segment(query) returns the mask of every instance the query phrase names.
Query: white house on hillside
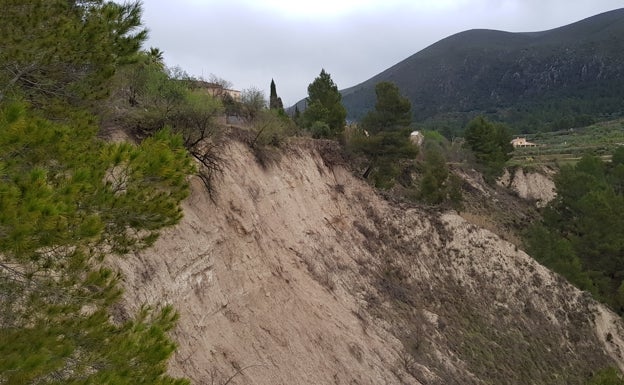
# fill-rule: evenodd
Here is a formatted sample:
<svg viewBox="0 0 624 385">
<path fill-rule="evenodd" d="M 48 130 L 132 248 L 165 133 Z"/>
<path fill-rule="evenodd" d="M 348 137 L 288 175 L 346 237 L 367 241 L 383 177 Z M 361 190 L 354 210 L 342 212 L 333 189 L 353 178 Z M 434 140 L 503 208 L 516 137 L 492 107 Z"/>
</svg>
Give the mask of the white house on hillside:
<svg viewBox="0 0 624 385">
<path fill-rule="evenodd" d="M 522 137 L 516 137 L 515 139 L 511 140 L 511 143 L 514 148 L 519 147 L 537 147 L 538 145 L 534 143 L 530 142 L 527 141 L 526 138 Z"/>
<path fill-rule="evenodd" d="M 423 144 L 424 138 L 423 134 L 418 131 L 413 131 L 410 135 L 410 139 L 411 143 L 417 146 L 419 146 Z"/>
</svg>

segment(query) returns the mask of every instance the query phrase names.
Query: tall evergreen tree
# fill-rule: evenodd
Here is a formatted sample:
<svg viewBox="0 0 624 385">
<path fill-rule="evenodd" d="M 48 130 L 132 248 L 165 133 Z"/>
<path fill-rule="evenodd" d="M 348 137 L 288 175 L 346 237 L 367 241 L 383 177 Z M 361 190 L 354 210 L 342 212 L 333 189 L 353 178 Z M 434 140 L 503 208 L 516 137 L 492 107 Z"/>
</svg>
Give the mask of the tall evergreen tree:
<svg viewBox="0 0 624 385">
<path fill-rule="evenodd" d="M 274 81 L 272 78 L 270 85 L 270 91 L 269 108 L 272 109 L 277 109 L 277 100 L 278 96 L 277 95 L 276 86 Z"/>
<path fill-rule="evenodd" d="M 283 104 L 281 98 L 277 96 L 276 86 L 274 81 L 272 78 L 270 86 L 270 91 L 269 108 L 272 110 L 276 110 L 280 113 L 284 112 Z"/>
<path fill-rule="evenodd" d="M 475 155 L 477 161 L 483 168 L 484 176 L 491 181 L 502 173 L 506 161 L 510 159 L 513 148 L 511 144 L 511 135 L 507 127 L 503 124 L 490 122 L 481 115 L 469 122 L 464 132 L 464 136 L 466 145 Z"/>
<path fill-rule="evenodd" d="M 396 85 L 386 82 L 381 82 L 376 85 L 377 100 L 374 111 L 370 112 L 363 120 L 361 125 L 363 129 L 367 130 L 370 136 L 362 136 L 354 138 L 351 144 L 354 151 L 362 153 L 369 159 L 369 165 L 363 175 L 367 179 L 371 174 L 376 187 L 387 188 L 392 187 L 400 171 L 400 161 L 416 157 L 418 150 L 409 140 L 409 125 L 411 121 L 411 103 L 405 98 L 401 96 Z"/>
<path fill-rule="evenodd" d="M 320 74 L 308 87 L 307 107 L 303 113 L 302 118 L 304 127 L 309 129 L 315 126 L 322 126 L 317 123 L 321 123 L 329 127 L 329 137 L 337 137 L 341 135 L 346 124 L 346 110 L 341 102 L 341 95 L 338 90 L 337 86 L 326 71 L 322 69 Z"/>
<path fill-rule="evenodd" d="M 362 127 L 372 134 L 382 131 L 403 128 L 409 126 L 412 120 L 411 103 L 407 98 L 401 95 L 399 89 L 395 84 L 388 82 L 381 82 L 376 85 L 375 90 L 377 99 L 375 109 L 367 114 L 361 122 Z"/>
</svg>

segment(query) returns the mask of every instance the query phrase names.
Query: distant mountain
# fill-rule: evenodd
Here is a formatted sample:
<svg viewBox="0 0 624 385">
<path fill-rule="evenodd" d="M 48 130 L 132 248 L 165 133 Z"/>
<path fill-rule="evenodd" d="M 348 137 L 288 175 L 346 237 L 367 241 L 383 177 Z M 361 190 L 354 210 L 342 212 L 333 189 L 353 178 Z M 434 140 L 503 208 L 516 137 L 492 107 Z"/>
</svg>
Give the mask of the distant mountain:
<svg viewBox="0 0 624 385">
<path fill-rule="evenodd" d="M 341 91 L 350 119 L 359 119 L 375 105 L 374 86 L 380 81 L 390 81 L 398 85 L 402 93 L 411 100 L 416 121 L 448 126 L 461 127 L 469 119 L 478 114 L 489 114 L 495 119 L 506 121 L 520 131 L 554 128 L 566 128 L 593 120 L 600 120 L 621 115 L 624 111 L 624 8 L 594 16 L 566 26 L 542 32 L 514 33 L 492 30 L 470 30 L 453 35 L 434 44 L 359 85 Z"/>
</svg>

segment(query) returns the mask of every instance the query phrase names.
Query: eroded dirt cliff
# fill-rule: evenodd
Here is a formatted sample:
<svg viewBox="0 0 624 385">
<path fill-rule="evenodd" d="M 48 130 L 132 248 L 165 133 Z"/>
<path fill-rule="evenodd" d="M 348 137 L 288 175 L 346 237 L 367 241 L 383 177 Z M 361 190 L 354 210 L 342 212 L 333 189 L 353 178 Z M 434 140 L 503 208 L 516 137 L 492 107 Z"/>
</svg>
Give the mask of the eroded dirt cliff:
<svg viewBox="0 0 624 385">
<path fill-rule="evenodd" d="M 543 167 L 538 170 L 530 171 L 526 171 L 522 168 L 506 169 L 504 175 L 499 179 L 499 183 L 515 192 L 520 198 L 534 201 L 538 207 L 544 207 L 555 197 L 556 193 L 555 185 L 553 178 L 555 171 L 547 167 Z"/>
<path fill-rule="evenodd" d="M 185 216 L 179 225 L 165 232 L 152 249 L 114 262 L 124 273 L 127 307 L 134 309 L 144 304 L 172 303 L 181 315 L 173 336 L 180 347 L 170 363 L 170 373 L 191 378 L 196 384 L 463 384 L 501 383 L 512 384 L 580 384 L 596 369 L 614 364 L 624 369 L 624 334 L 620 318 L 540 265 L 515 246 L 449 212 L 445 213 L 389 202 L 339 164 L 329 165 L 325 163 L 328 143 L 305 141 L 291 143 L 276 162 L 263 169 L 245 144 L 230 142 L 226 149 L 227 166 L 216 187 L 217 195 L 212 202 L 199 180 L 193 180 L 192 193 L 184 205 Z"/>
</svg>

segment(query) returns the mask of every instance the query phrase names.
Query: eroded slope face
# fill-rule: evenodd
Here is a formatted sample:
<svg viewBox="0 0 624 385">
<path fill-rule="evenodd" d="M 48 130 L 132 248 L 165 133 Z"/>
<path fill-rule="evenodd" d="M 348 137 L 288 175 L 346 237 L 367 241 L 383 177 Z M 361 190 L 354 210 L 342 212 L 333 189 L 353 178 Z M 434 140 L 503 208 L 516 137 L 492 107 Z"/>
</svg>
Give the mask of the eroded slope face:
<svg viewBox="0 0 624 385">
<path fill-rule="evenodd" d="M 181 314 L 174 336 L 180 347 L 170 365 L 171 374 L 188 376 L 198 384 L 223 384 L 233 376 L 229 384 L 469 384 L 490 383 L 579 384 L 592 370 L 615 362 L 621 366 L 621 323 L 617 317 L 504 241 L 452 214 L 442 214 L 388 203 L 342 167 L 328 167 L 311 142 L 291 146 L 277 163 L 263 170 L 243 144 L 229 144 L 226 170 L 217 187 L 218 195 L 212 203 L 197 180 L 186 204 L 183 222 L 163 235 L 154 248 L 116 263 L 125 273 L 129 308 L 146 303 L 172 303 Z"/>
<path fill-rule="evenodd" d="M 538 207 L 544 207 L 556 197 L 556 187 L 554 181 L 554 177 L 555 171 L 550 168 L 544 167 L 537 171 L 526 171 L 520 168 L 509 170 L 508 168 L 498 182 L 502 185 L 509 188 L 513 191 L 517 193 L 520 198 L 534 201 Z"/>
</svg>

